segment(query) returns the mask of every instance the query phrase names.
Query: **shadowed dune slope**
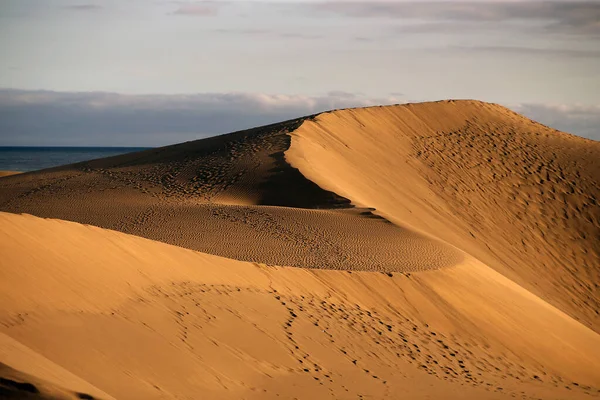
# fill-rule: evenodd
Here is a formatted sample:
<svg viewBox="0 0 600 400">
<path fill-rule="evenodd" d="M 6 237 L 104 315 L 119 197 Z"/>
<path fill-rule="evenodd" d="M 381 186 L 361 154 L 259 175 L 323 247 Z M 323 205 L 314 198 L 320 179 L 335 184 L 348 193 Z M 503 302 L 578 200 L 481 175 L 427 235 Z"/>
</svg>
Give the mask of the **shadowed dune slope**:
<svg viewBox="0 0 600 400">
<path fill-rule="evenodd" d="M 56 385 L 40 379 L 36 377 L 16 370 L 4 364 L 0 363 L 0 398 L 4 399 L 23 400 L 73 400 L 84 399 L 91 400 L 100 398 L 86 393 L 66 390 Z"/>
<path fill-rule="evenodd" d="M 412 273 L 375 273 L 272 267 L 221 258 L 113 231 L 59 220 L 46 220 L 31 216 L 0 213 L 0 362 L 0 390 L 40 391 L 29 398 L 92 398 L 147 399 L 182 398 L 311 398 L 510 399 L 584 399 L 600 397 L 600 335 L 469 256 L 452 268 Z"/>
<path fill-rule="evenodd" d="M 95 387 L 48 359 L 0 331 L 0 398 L 5 399 L 105 399 L 115 400 L 113 397 Z M 0 311 L 6 316 L 11 315 L 11 311 L 8 303 L 1 303 Z M 35 287 L 30 287 L 26 284 L 21 289 L 35 291 Z M 6 264 L 0 262 L 0 266 L 4 268 Z M 10 273 L 10 268 L 3 272 Z M 3 327 L 8 327 L 5 320 Z M 17 314 L 18 318 L 26 316 Z"/>
<path fill-rule="evenodd" d="M 372 213 L 372 209 L 352 207 L 349 200 L 319 187 L 286 162 L 284 152 L 289 149 L 291 140 L 289 133 L 300 126 L 302 119 L 197 141 L 4 178 L 0 183 L 0 210 L 87 223 L 234 259 L 286 266 L 355 270 L 392 271 L 414 271 L 452 266 L 462 259 L 461 252 L 432 238 L 394 224 Z"/>
<path fill-rule="evenodd" d="M 600 143 L 559 132 L 525 118 L 501 106 L 473 101 L 446 101 L 435 103 L 336 111 L 319 115 L 292 133 L 292 144 L 286 159 L 305 176 L 322 187 L 352 200 L 356 205 L 376 208 L 378 214 L 389 220 L 435 236 L 477 258 L 594 329 L 600 331 Z"/>
</svg>

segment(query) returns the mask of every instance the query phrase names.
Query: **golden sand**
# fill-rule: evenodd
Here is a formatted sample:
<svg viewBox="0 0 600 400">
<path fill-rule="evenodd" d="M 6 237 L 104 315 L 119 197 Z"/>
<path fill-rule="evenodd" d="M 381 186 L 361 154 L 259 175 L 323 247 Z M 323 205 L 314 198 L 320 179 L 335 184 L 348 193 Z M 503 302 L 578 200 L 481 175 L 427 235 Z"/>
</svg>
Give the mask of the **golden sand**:
<svg viewBox="0 0 600 400">
<path fill-rule="evenodd" d="M 496 105 L 470 100 L 336 111 L 209 139 L 0 179 L 0 247 L 0 396 L 39 398 L 168 399 L 173 398 L 492 399 L 517 398 L 580 399 L 600 397 L 600 267 L 600 205 L 600 144 L 553 130 Z"/>
</svg>

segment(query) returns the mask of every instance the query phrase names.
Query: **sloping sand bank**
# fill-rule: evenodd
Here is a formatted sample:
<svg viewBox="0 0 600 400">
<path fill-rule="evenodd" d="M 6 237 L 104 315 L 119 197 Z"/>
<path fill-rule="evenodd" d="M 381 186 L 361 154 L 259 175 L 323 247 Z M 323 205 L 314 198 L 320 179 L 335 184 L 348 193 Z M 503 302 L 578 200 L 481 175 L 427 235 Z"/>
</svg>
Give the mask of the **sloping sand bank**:
<svg viewBox="0 0 600 400">
<path fill-rule="evenodd" d="M 291 133 L 292 142 L 285 159 L 307 178 L 325 189 L 347 198 L 359 206 L 376 208 L 376 213 L 397 224 L 440 239 L 475 257 L 600 333 L 600 164 L 600 143 L 559 132 L 525 118 L 501 106 L 474 101 L 444 101 L 434 103 L 335 111 L 316 116 Z"/>
<path fill-rule="evenodd" d="M 30 362 L 11 365 L 15 357 L 0 360 L 12 368 L 39 379 L 73 393 L 83 391 L 101 397 L 101 391 L 117 399 L 187 398 L 451 398 L 591 398 L 600 395 L 600 336 L 481 263 L 467 257 L 458 266 L 418 273 L 353 272 L 273 267 L 230 260 L 95 227 L 0 212 L 0 332 L 20 345 L 0 340 L 0 354 L 8 354 L 5 348 L 22 346 L 21 352 L 36 352 Z M 54 374 L 41 364 L 52 362 L 69 372 Z"/>
</svg>

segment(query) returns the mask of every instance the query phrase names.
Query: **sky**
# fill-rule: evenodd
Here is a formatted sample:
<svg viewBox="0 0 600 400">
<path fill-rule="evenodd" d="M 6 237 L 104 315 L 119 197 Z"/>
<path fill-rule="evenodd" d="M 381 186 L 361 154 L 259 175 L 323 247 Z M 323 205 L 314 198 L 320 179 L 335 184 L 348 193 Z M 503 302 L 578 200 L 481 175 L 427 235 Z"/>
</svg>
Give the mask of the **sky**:
<svg viewBox="0 0 600 400">
<path fill-rule="evenodd" d="M 336 108 L 445 99 L 470 98 L 502 104 L 551 127 L 600 141 L 600 1 L 405 1 L 291 1 L 41 0 L 0 0 L 0 145 L 69 145 L 156 146 L 214 135 Z"/>
</svg>

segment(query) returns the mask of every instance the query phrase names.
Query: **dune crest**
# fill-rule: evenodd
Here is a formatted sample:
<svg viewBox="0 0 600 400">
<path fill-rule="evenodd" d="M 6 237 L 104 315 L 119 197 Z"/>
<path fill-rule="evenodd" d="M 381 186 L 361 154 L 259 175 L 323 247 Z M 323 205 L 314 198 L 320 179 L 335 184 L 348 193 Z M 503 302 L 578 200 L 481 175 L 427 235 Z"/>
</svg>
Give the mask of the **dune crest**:
<svg viewBox="0 0 600 400">
<path fill-rule="evenodd" d="M 108 230 L 63 221 L 0 213 L 0 253 L 7 255 L 0 260 L 1 332 L 47 359 L 76 372 L 78 377 L 116 398 L 155 398 L 197 396 L 216 398 L 276 398 L 280 397 L 355 398 L 359 395 L 383 398 L 405 397 L 482 398 L 542 397 L 550 399 L 594 397 L 600 393 L 600 336 L 474 259 L 464 260 L 459 266 L 428 272 L 390 274 L 273 267 L 220 258 Z M 35 361 L 20 373 L 34 376 L 42 370 Z M 67 381 L 54 382 L 46 375 L 44 379 L 73 392 Z"/>
<path fill-rule="evenodd" d="M 372 208 L 355 208 L 349 199 L 322 188 L 304 176 L 284 159 L 291 142 L 290 132 L 298 128 L 304 118 L 212 138 L 10 177 L 0 182 L 0 210 L 68 220 L 95 225 L 229 258 L 273 265 L 346 270 L 395 271 L 406 272 L 441 268 L 454 265 L 463 258 L 462 252 L 435 239 L 405 227 L 393 224 L 372 212 Z"/>
<path fill-rule="evenodd" d="M 600 143 L 559 132 L 527 119 L 501 106 L 474 101 L 447 101 L 443 102 L 335 111 L 307 120 L 292 134 L 292 144 L 285 158 L 306 177 L 326 189 L 348 198 L 355 204 L 376 208 L 378 214 L 395 223 L 442 240 L 477 258 L 599 332 L 600 320 L 600 214 Z"/>
</svg>

